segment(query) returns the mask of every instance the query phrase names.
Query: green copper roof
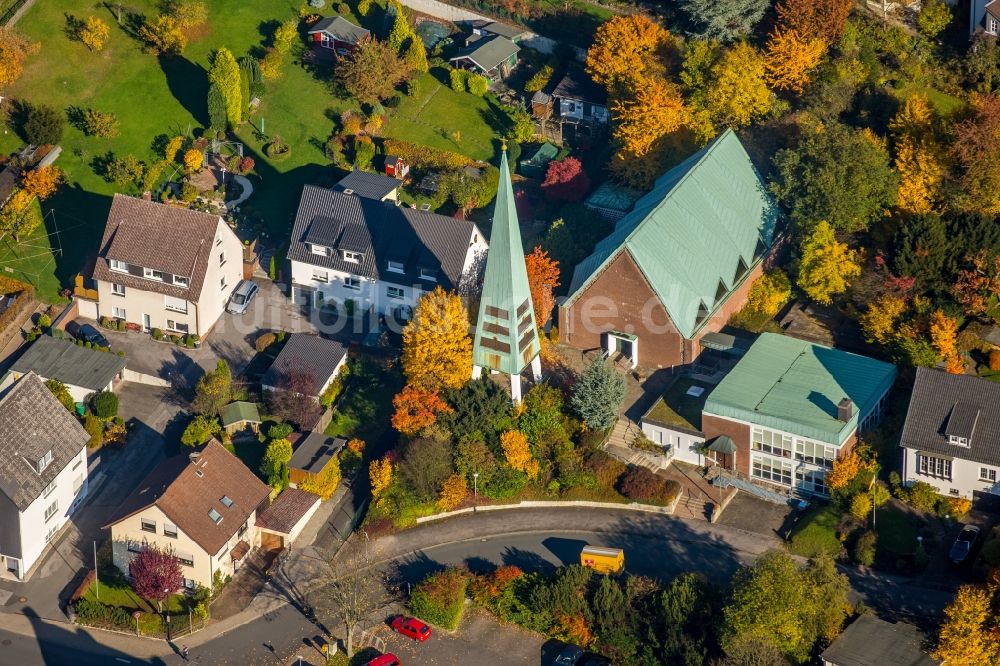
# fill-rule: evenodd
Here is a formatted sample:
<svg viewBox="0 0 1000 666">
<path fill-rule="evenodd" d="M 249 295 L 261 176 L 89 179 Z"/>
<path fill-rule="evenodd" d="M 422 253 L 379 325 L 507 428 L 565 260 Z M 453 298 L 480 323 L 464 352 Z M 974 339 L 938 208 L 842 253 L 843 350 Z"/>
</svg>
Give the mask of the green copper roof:
<svg viewBox="0 0 1000 666">
<path fill-rule="evenodd" d="M 710 394 L 704 408 L 704 413 L 735 419 L 839 446 L 857 428 L 860 416 L 865 416 L 891 386 L 896 376 L 894 365 L 859 355 L 772 333 L 763 333 L 734 368 Z M 838 420 L 838 404 L 845 396 L 854 402 L 852 417 L 846 422 Z"/>
<path fill-rule="evenodd" d="M 728 130 L 710 144 L 659 178 L 651 191 L 638 200 L 632 210 L 617 222 L 614 232 L 599 243 L 592 254 L 576 266 L 566 306 L 571 305 L 600 273 L 623 251 L 629 252 L 683 336 L 691 339 L 762 256 L 763 250 L 771 245 L 778 215 L 777 208 L 766 191 L 765 185 L 735 133 Z"/>
<path fill-rule="evenodd" d="M 474 365 L 517 376 L 539 352 L 537 330 L 528 282 L 515 202 L 505 150 L 500 163 L 500 179 L 494 210 L 490 240 L 473 350 Z"/>
<path fill-rule="evenodd" d="M 260 423 L 261 421 L 258 409 L 256 403 L 238 401 L 229 404 L 224 407 L 221 412 L 221 416 L 224 427 L 244 421 L 248 421 Z"/>
</svg>

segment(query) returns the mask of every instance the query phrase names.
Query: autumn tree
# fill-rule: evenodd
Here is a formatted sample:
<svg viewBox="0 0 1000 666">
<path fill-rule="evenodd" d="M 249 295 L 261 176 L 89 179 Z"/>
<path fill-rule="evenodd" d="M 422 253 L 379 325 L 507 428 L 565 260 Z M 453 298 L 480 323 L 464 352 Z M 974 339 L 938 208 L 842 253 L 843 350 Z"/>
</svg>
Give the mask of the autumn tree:
<svg viewBox="0 0 1000 666">
<path fill-rule="evenodd" d="M 0 211 L 0 239 L 8 234 L 13 235 L 16 241 L 25 236 L 29 235 L 43 223 L 39 206 L 34 203 L 36 198 L 26 190 L 21 188 L 15 188 L 7 202 Z"/>
<path fill-rule="evenodd" d="M 173 551 L 160 549 L 156 544 L 147 544 L 141 552 L 133 554 L 129 566 L 129 573 L 133 590 L 140 597 L 162 603 L 168 597 L 182 587 L 184 579 L 180 563 Z"/>
<path fill-rule="evenodd" d="M 534 459 L 531 453 L 528 441 L 524 434 L 516 430 L 510 430 L 501 434 L 500 440 L 503 453 L 507 462 L 513 470 L 524 472 L 531 480 L 536 477 L 540 468 L 538 460 Z"/>
<path fill-rule="evenodd" d="M 186 30 L 196 27 L 205 23 L 208 17 L 205 3 L 200 0 L 162 0 L 161 7 L 165 14 L 173 18 L 181 29 Z"/>
<path fill-rule="evenodd" d="M 271 414 L 286 422 L 294 422 L 304 429 L 312 426 L 320 415 L 322 409 L 315 393 L 317 389 L 315 379 L 310 372 L 295 368 L 285 373 L 277 380 L 275 387 L 265 393 L 265 401 Z"/>
<path fill-rule="evenodd" d="M 203 167 L 204 157 L 203 152 L 195 148 L 190 148 L 183 154 L 183 163 L 186 169 L 190 174 L 198 171 Z"/>
<path fill-rule="evenodd" d="M 603 86 L 616 95 L 621 91 L 638 91 L 641 86 L 638 82 L 655 78 L 662 73 L 670 50 L 673 46 L 673 39 L 668 32 L 645 16 L 629 14 L 615 17 L 601 24 L 596 31 L 593 44 L 588 51 L 586 65 L 587 71 L 596 83 Z"/>
<path fill-rule="evenodd" d="M 821 304 L 831 304 L 833 296 L 846 291 L 852 279 L 861 275 L 860 251 L 849 249 L 848 244 L 837 241 L 833 227 L 828 222 L 823 221 L 818 224 L 810 235 L 804 239 L 801 248 L 797 284 L 814 301 Z"/>
<path fill-rule="evenodd" d="M 525 256 L 525 265 L 527 272 L 530 293 L 533 304 L 536 324 L 541 327 L 545 325 L 551 317 L 555 304 L 555 289 L 560 286 L 559 271 L 559 264 L 550 258 L 547 251 L 542 250 L 541 246 L 536 246 L 533 251 Z"/>
<path fill-rule="evenodd" d="M 613 100 L 611 110 L 615 120 L 614 136 L 621 144 L 624 151 L 638 157 L 642 157 L 649 152 L 661 137 L 682 127 L 688 119 L 689 111 L 685 105 L 678 86 L 659 78 L 643 80 L 642 85 L 634 91 L 634 96 Z"/>
<path fill-rule="evenodd" d="M 92 51 L 99 51 L 103 49 L 110 35 L 110 29 L 107 23 L 95 16 L 88 16 L 79 33 L 80 40 Z"/>
<path fill-rule="evenodd" d="M 192 409 L 195 413 L 213 417 L 219 415 L 223 407 L 231 401 L 232 391 L 232 374 L 228 363 L 223 360 L 219 360 L 214 371 L 205 373 L 198 381 L 195 388 L 195 395 L 192 401 Z"/>
<path fill-rule="evenodd" d="M 778 29 L 771 33 L 767 42 L 765 60 L 766 79 L 768 84 L 777 90 L 786 90 L 800 95 L 811 79 L 812 73 L 819 64 L 826 50 L 826 43 L 820 38 L 805 39 L 795 29 Z"/>
<path fill-rule="evenodd" d="M 22 75 L 24 63 L 29 56 L 35 54 L 40 48 L 40 44 L 30 41 L 10 28 L 0 28 L 0 90 L 12 84 Z"/>
<path fill-rule="evenodd" d="M 291 442 L 287 439 L 274 439 L 269 442 L 260 465 L 260 472 L 267 480 L 268 485 L 277 489 L 284 489 L 288 484 L 288 465 L 293 453 Z"/>
<path fill-rule="evenodd" d="M 711 68 L 711 81 L 706 94 L 706 108 L 715 122 L 728 126 L 739 127 L 745 126 L 755 119 L 767 114 L 772 105 L 772 94 L 766 85 L 764 61 L 758 51 L 745 42 L 739 42 L 727 51 Z"/>
<path fill-rule="evenodd" d="M 368 622 L 373 615 L 393 601 L 395 597 L 395 590 L 386 568 L 378 565 L 373 549 L 356 542 L 342 549 L 330 563 L 328 571 L 321 579 L 322 594 L 314 594 L 319 613 L 342 625 L 347 659 L 354 657 L 355 637 L 359 627 Z M 332 626 L 328 620 L 326 626 Z"/>
<path fill-rule="evenodd" d="M 187 426 L 181 436 L 181 444 L 192 447 L 200 446 L 205 443 L 212 437 L 218 435 L 221 431 L 221 427 L 216 417 L 213 416 L 197 415 Z"/>
<path fill-rule="evenodd" d="M 569 156 L 562 160 L 552 160 L 547 166 L 545 178 L 542 184 L 542 189 L 547 198 L 556 201 L 566 201 L 573 202 L 581 200 L 587 193 L 590 186 L 590 182 L 581 162 L 578 158 Z"/>
<path fill-rule="evenodd" d="M 378 504 L 384 501 L 384 493 L 392 485 L 394 474 L 394 466 L 391 460 L 387 457 L 382 457 L 371 462 L 369 466 L 369 481 L 372 496 Z"/>
<path fill-rule="evenodd" d="M 46 199 L 54 193 L 63 181 L 63 175 L 60 169 L 54 165 L 41 167 L 27 172 L 23 175 L 21 185 L 23 189 L 31 195 L 37 197 L 41 200 Z"/>
<path fill-rule="evenodd" d="M 391 8 L 395 15 L 392 27 L 387 39 L 387 44 L 404 62 L 411 71 L 420 72 L 428 71 L 428 64 L 425 46 L 411 24 L 405 10 L 399 2 L 391 2 Z"/>
<path fill-rule="evenodd" d="M 964 370 L 964 363 L 959 353 L 956 345 L 958 324 L 957 320 L 944 314 L 939 308 L 932 313 L 929 324 L 929 332 L 932 344 L 940 356 L 945 361 L 947 372 L 954 374 L 962 374 Z"/>
<path fill-rule="evenodd" d="M 906 303 L 904 299 L 892 294 L 886 294 L 869 304 L 867 311 L 860 317 L 859 322 L 866 339 L 869 342 L 886 345 L 896 336 L 898 322 L 906 310 Z"/>
<path fill-rule="evenodd" d="M 443 485 L 439 498 L 437 502 L 437 507 L 443 511 L 450 511 L 460 505 L 464 500 L 468 494 L 468 487 L 466 477 L 460 474 L 453 474 L 447 478 Z"/>
<path fill-rule="evenodd" d="M 209 83 L 217 87 L 225 102 L 227 122 L 230 128 L 235 128 L 240 124 L 242 99 L 241 88 L 241 76 L 239 66 L 230 51 L 225 48 L 220 48 L 213 54 L 211 66 L 208 75 Z"/>
<path fill-rule="evenodd" d="M 945 620 L 942 625 L 938 637 L 938 643 L 933 656 L 948 665 L 963 666 L 993 666 L 1000 658 L 1000 644 L 988 628 L 993 616 L 990 593 L 980 586 L 964 585 L 959 588 L 953 601 L 945 609 Z"/>
<path fill-rule="evenodd" d="M 985 250 L 966 258 L 967 266 L 959 270 L 953 289 L 954 298 L 972 315 L 985 315 L 1000 321 L 1000 255 L 990 257 Z"/>
<path fill-rule="evenodd" d="M 722 41 L 730 41 L 751 33 L 770 5 L 770 0 L 732 0 L 728 2 L 719 2 L 715 0 L 682 0 L 681 7 L 699 28 L 699 36 L 704 39 L 714 39 Z"/>
<path fill-rule="evenodd" d="M 335 78 L 341 87 L 352 97 L 364 104 L 373 104 L 389 97 L 394 93 L 396 86 L 407 77 L 407 66 L 390 46 L 373 38 L 362 41 L 349 55 L 337 58 Z"/>
<path fill-rule="evenodd" d="M 970 104 L 972 112 L 969 118 L 955 124 L 953 130 L 955 139 L 951 146 L 951 154 L 959 168 L 959 181 L 962 191 L 957 203 L 964 209 L 995 215 L 1000 214 L 1000 143 L 997 139 L 1000 135 L 1000 98 L 993 94 L 983 95 L 973 95 Z"/>
<path fill-rule="evenodd" d="M 75 408 L 75 401 L 65 383 L 57 379 L 53 378 L 46 380 L 45 385 L 49 390 L 68 411 L 73 412 Z"/>
<path fill-rule="evenodd" d="M 776 268 L 766 272 L 752 284 L 748 294 L 747 304 L 750 309 L 769 318 L 774 317 L 791 298 L 791 282 L 785 273 L 780 269 Z"/>
<path fill-rule="evenodd" d="M 795 30 L 805 39 L 821 39 L 831 43 L 836 43 L 843 33 L 846 22 L 853 4 L 853 0 L 779 0 L 776 6 L 779 27 Z"/>
<path fill-rule="evenodd" d="M 318 496 L 324 501 L 329 500 L 335 493 L 339 485 L 342 478 L 340 459 L 336 457 L 330 460 L 319 474 L 309 476 L 297 483 L 297 488 L 305 492 L 309 492 Z"/>
<path fill-rule="evenodd" d="M 938 137 L 937 118 L 926 97 L 922 95 L 910 95 L 888 126 L 896 138 L 896 151 L 895 166 L 900 175 L 900 183 L 897 205 L 901 210 L 911 213 L 926 213 L 935 209 L 941 197 L 941 191 L 946 172 L 942 159 L 943 150 Z"/>
<path fill-rule="evenodd" d="M 472 344 L 468 333 L 469 325 L 468 314 L 458 295 L 446 292 L 439 285 L 434 291 L 423 295 L 417 305 L 413 318 L 403 330 L 402 368 L 410 384 L 431 391 L 438 391 L 444 388 L 458 389 L 470 379 L 472 371 Z"/>
<path fill-rule="evenodd" d="M 395 410 L 392 419 L 392 424 L 395 429 L 406 436 L 413 436 L 436 422 L 439 414 L 452 412 L 451 407 L 434 392 L 412 385 L 407 385 L 392 399 Z"/>
<path fill-rule="evenodd" d="M 917 15 L 917 26 L 921 34 L 930 39 L 936 38 L 949 24 L 952 18 L 952 13 L 950 8 L 944 0 L 922 0 L 919 11 Z"/>
<path fill-rule="evenodd" d="M 152 19 L 148 19 L 139 27 L 138 34 L 141 40 L 145 42 L 149 51 L 158 55 L 180 55 L 185 49 L 188 41 L 176 19 L 168 15 L 159 15 Z"/>
<path fill-rule="evenodd" d="M 826 476 L 826 484 L 832 490 L 839 490 L 847 487 L 862 469 L 862 461 L 857 452 L 852 450 L 850 453 L 834 460 L 832 469 Z"/>
</svg>

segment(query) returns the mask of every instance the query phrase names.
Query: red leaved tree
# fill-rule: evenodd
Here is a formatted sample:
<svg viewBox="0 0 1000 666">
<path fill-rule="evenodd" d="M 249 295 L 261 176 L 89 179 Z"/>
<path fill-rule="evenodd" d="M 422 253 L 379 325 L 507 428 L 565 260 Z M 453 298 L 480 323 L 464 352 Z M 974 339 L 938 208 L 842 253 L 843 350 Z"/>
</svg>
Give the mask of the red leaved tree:
<svg viewBox="0 0 1000 666">
<path fill-rule="evenodd" d="M 551 161 L 548 166 L 545 179 L 542 185 L 543 190 L 548 198 L 555 201 L 566 201 L 573 202 L 581 200 L 586 194 L 590 185 L 589 179 L 579 159 L 572 157 L 568 157 L 560 161 Z"/>
<path fill-rule="evenodd" d="M 303 428 L 309 428 L 320 415 L 321 408 L 314 394 L 315 388 L 314 376 L 307 372 L 294 370 L 281 376 L 273 390 L 266 392 L 265 400 L 272 414 L 282 421 L 294 423 Z"/>
<path fill-rule="evenodd" d="M 539 327 L 544 326 L 548 321 L 555 306 L 554 290 L 560 285 L 559 277 L 560 275 L 558 262 L 550 258 L 547 251 L 542 250 L 540 246 L 536 246 L 532 252 L 525 257 L 525 262 L 536 322 Z"/>
<path fill-rule="evenodd" d="M 161 602 L 183 586 L 183 577 L 180 563 L 172 552 L 162 550 L 152 545 L 148 545 L 145 550 L 135 555 L 130 564 L 129 569 L 132 580 L 132 586 L 137 595 L 145 599 Z"/>
<path fill-rule="evenodd" d="M 453 411 L 451 407 L 434 392 L 411 385 L 407 385 L 392 399 L 395 410 L 392 420 L 393 427 L 404 435 L 411 436 L 415 435 L 425 428 L 435 423 L 439 414 Z"/>
</svg>

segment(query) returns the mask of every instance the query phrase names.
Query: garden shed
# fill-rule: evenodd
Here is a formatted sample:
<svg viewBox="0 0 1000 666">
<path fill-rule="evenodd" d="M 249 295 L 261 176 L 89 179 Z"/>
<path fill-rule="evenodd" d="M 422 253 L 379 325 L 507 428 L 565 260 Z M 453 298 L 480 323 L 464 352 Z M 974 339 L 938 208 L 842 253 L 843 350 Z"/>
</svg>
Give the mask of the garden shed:
<svg viewBox="0 0 1000 666">
<path fill-rule="evenodd" d="M 222 409 L 221 414 L 223 429 L 231 435 L 247 431 L 259 435 L 261 420 L 256 403 L 237 401 L 227 405 Z"/>
</svg>

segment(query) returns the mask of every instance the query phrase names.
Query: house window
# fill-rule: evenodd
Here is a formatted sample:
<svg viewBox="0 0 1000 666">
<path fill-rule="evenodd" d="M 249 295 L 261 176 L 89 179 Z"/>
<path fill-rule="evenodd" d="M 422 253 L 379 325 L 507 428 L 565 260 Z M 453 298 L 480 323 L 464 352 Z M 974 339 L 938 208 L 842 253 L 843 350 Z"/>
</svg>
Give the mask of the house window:
<svg viewBox="0 0 1000 666">
<path fill-rule="evenodd" d="M 979 467 L 979 479 L 983 481 L 996 482 L 997 478 L 997 470 L 993 468 L 983 467 Z"/>
<path fill-rule="evenodd" d="M 220 290 L 222 291 L 226 290 L 227 286 L 226 278 L 223 276 L 220 280 Z"/>
<path fill-rule="evenodd" d="M 969 443 L 968 438 L 958 436 L 954 435 L 949 435 L 949 444 L 966 447 L 968 447 Z"/>
<path fill-rule="evenodd" d="M 436 271 L 430 269 L 422 268 L 419 271 L 419 275 L 420 279 L 431 281 L 436 281 Z"/>
<path fill-rule="evenodd" d="M 163 528 L 163 535 L 172 538 L 178 538 L 178 531 L 176 526 L 168 523 L 164 523 Z"/>
<path fill-rule="evenodd" d="M 951 472 L 952 464 L 950 460 L 945 459 L 934 456 L 918 455 L 918 470 L 921 475 L 930 476 L 948 480 L 951 480 Z"/>
<path fill-rule="evenodd" d="M 362 254 L 357 252 L 344 250 L 343 254 L 344 260 L 355 263 L 360 263 L 362 256 Z"/>
<path fill-rule="evenodd" d="M 81 474 L 75 478 L 73 485 L 73 492 L 74 496 L 78 494 L 83 485 L 84 481 L 84 476 Z"/>
<path fill-rule="evenodd" d="M 148 268 L 143 268 L 143 276 L 148 279 L 163 281 L 163 274 L 161 271 L 155 270 Z"/>
<path fill-rule="evenodd" d="M 165 309 L 186 314 L 188 311 L 188 302 L 185 300 L 169 296 L 165 296 Z"/>
<path fill-rule="evenodd" d="M 166 329 L 174 331 L 187 334 L 189 331 L 189 325 L 185 323 L 181 323 L 174 320 L 168 319 L 166 323 Z"/>
<path fill-rule="evenodd" d="M 359 291 L 361 284 L 359 278 L 351 277 L 346 277 L 344 280 L 344 287 L 351 290 Z"/>
<path fill-rule="evenodd" d="M 211 508 L 208 513 L 208 515 L 213 522 L 217 525 L 221 523 L 223 518 L 219 512 L 215 509 Z"/>
<path fill-rule="evenodd" d="M 755 427 L 752 430 L 752 448 L 776 456 L 787 458 L 792 458 L 792 446 L 793 440 L 791 436 L 765 429 Z"/>
<path fill-rule="evenodd" d="M 244 536 L 248 529 L 248 522 L 245 522 L 240 528 L 238 531 L 237 537 L 240 538 Z"/>
<path fill-rule="evenodd" d="M 38 474 L 42 474 L 43 472 L 53 460 L 52 450 L 48 450 L 41 458 L 36 461 L 36 470 Z"/>
<path fill-rule="evenodd" d="M 796 470 L 795 474 L 796 482 L 796 486 L 806 491 L 818 494 L 827 495 L 828 491 L 825 482 L 825 477 L 826 473 L 824 471 L 808 470 Z"/>
<path fill-rule="evenodd" d="M 995 35 L 1000 29 L 1000 23 L 994 17 L 988 17 L 988 28 L 987 32 Z"/>
<path fill-rule="evenodd" d="M 831 446 L 807 440 L 795 440 L 795 459 L 810 464 L 832 468 L 834 459 L 836 459 L 837 451 L 836 447 Z"/>
<path fill-rule="evenodd" d="M 113 271 L 124 272 L 128 273 L 128 264 L 122 261 L 111 259 L 109 261 L 110 269 Z"/>
<path fill-rule="evenodd" d="M 193 579 L 184 578 L 184 587 L 188 590 L 192 591 L 196 589 L 196 581 Z"/>
<path fill-rule="evenodd" d="M 126 309 L 118 306 L 112 306 L 112 313 L 113 317 L 120 319 L 126 319 Z"/>
<path fill-rule="evenodd" d="M 145 549 L 145 545 L 143 542 L 128 540 L 127 545 L 127 551 L 135 553 L 142 553 Z"/>
<path fill-rule="evenodd" d="M 387 289 L 387 296 L 391 299 L 403 299 L 405 294 L 404 289 L 398 287 L 388 286 Z"/>
<path fill-rule="evenodd" d="M 312 280 L 322 283 L 329 283 L 329 276 L 328 271 L 318 269 L 314 268 L 312 271 Z"/>
<path fill-rule="evenodd" d="M 47 497 L 57 488 L 57 482 L 54 478 L 46 487 L 43 492 L 43 497 Z"/>
<path fill-rule="evenodd" d="M 142 531 L 150 532 L 155 534 L 157 530 L 155 521 L 144 518 L 141 518 L 141 524 L 140 526 Z"/>
<path fill-rule="evenodd" d="M 790 461 L 781 461 L 763 457 L 753 456 L 751 475 L 755 478 L 787 486 L 790 486 L 792 481 L 792 469 L 793 463 Z"/>
<path fill-rule="evenodd" d="M 310 250 L 312 254 L 323 256 L 330 256 L 330 251 L 328 247 L 314 244 L 310 244 Z"/>
<path fill-rule="evenodd" d="M 183 565 L 190 567 L 194 567 L 194 558 L 192 554 L 179 552 L 174 553 L 176 559 Z"/>
<path fill-rule="evenodd" d="M 405 271 L 404 264 L 401 262 L 389 260 L 387 268 L 390 271 L 398 273 L 404 273 Z"/>
<path fill-rule="evenodd" d="M 58 525 L 52 525 L 48 530 L 45 537 L 45 542 L 48 543 L 56 534 L 58 530 Z"/>
<path fill-rule="evenodd" d="M 124 285 L 113 283 L 112 282 L 111 289 L 113 295 L 124 296 L 125 294 L 125 289 Z"/>
<path fill-rule="evenodd" d="M 225 265 L 226 261 L 226 255 L 225 251 L 223 251 L 219 253 L 219 266 L 221 267 Z"/>
<path fill-rule="evenodd" d="M 58 512 L 58 498 L 50 506 L 45 509 L 44 515 L 44 519 L 46 523 Z"/>
<path fill-rule="evenodd" d="M 185 287 L 185 288 L 189 286 L 189 279 L 186 277 L 176 276 L 176 274 L 173 278 L 173 283 L 177 286 Z"/>
</svg>

